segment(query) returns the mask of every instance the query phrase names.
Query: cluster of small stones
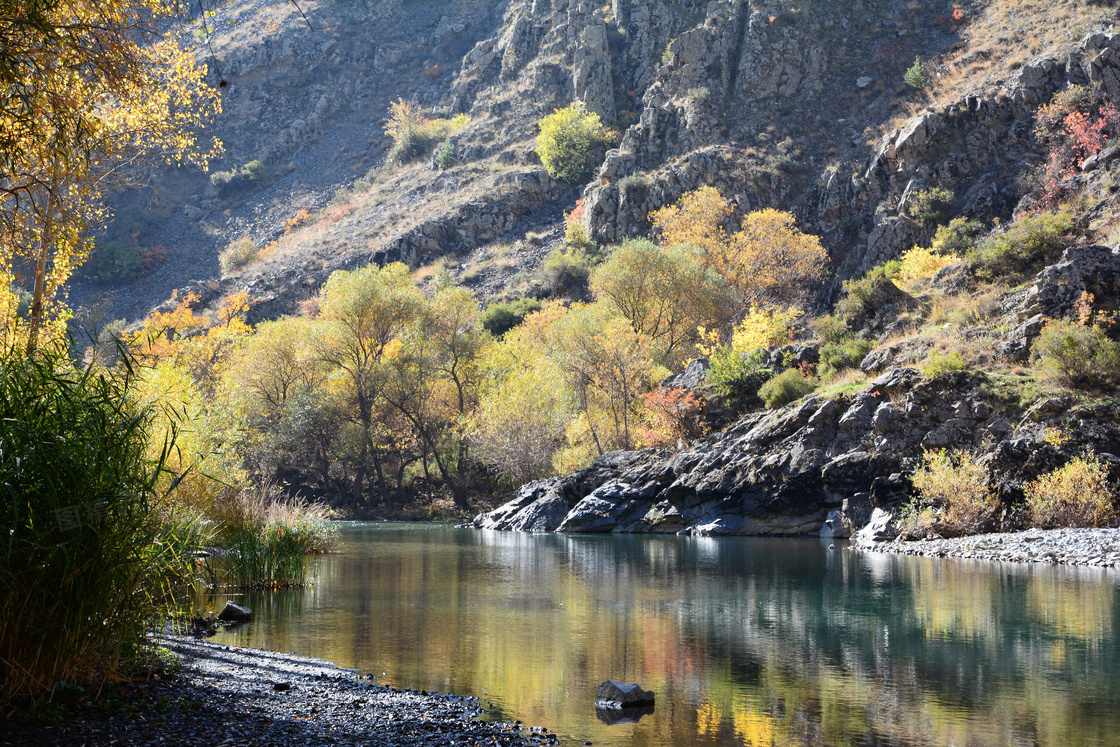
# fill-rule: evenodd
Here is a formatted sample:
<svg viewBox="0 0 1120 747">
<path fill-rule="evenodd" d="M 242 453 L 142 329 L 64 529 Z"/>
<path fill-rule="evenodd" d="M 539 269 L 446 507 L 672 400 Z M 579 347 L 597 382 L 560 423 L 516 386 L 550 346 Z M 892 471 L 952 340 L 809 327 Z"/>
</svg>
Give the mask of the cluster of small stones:
<svg viewBox="0 0 1120 747">
<path fill-rule="evenodd" d="M 88 708 L 89 714 L 66 717 L 55 726 L 18 727 L 0 721 L 0 745 L 264 745 L 283 747 L 298 745 L 375 745 L 387 747 L 416 747 L 422 745 L 498 745 L 509 747 L 558 744 L 558 737 L 543 728 L 477 720 L 483 706 L 478 699 L 388 687 L 319 659 L 240 648 L 183 638 L 167 638 L 160 642 L 184 659 L 184 671 L 170 679 L 154 679 L 133 690 L 131 699 L 118 709 Z"/>
<path fill-rule="evenodd" d="M 1073 565 L 1120 568 L 1120 529 L 1059 529 L 1054 530 L 1031 530 L 1020 532 L 976 535 L 957 538 L 910 541 L 899 539 L 888 542 L 854 543 L 851 548 L 867 551 L 922 556 Z"/>
</svg>

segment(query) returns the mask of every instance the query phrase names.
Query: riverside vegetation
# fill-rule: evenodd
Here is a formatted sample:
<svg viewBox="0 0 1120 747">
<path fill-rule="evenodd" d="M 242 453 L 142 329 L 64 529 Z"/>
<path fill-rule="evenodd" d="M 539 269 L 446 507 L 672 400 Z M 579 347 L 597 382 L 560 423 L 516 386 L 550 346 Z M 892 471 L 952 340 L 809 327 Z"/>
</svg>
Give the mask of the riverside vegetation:
<svg viewBox="0 0 1120 747">
<path fill-rule="evenodd" d="M 1093 8 L 1070 20 L 1068 2 L 1041 9 L 1069 29 L 1043 38 L 1031 64 L 977 49 L 1008 12 L 1004 1 L 962 9 L 859 4 L 866 18 L 786 6 L 762 14 L 753 2 L 665 8 L 666 26 L 639 3 L 512 2 L 434 31 L 439 53 L 463 63 L 453 83 L 430 60 L 412 67 L 427 93 L 379 100 L 381 165 L 322 198 L 279 200 L 299 153 L 338 112 L 333 93 L 258 158 L 240 149 L 229 157 L 203 127 L 219 116 L 220 100 L 202 65 L 216 46 L 247 70 L 261 60 L 237 56 L 238 18 L 201 19 L 204 46 L 146 33 L 148 14 L 173 22 L 176 5 L 153 0 L 99 4 L 42 0 L 0 32 L 23 66 L 7 70 L 9 113 L 0 119 L 4 374 L 17 392 L 10 426 L 25 434 L 2 453 L 14 487 L 5 582 L 54 631 L 81 609 L 45 594 L 37 563 L 48 557 L 65 593 L 91 583 L 90 568 L 116 565 L 73 631 L 103 622 L 95 652 L 78 631 L 54 659 L 20 625 L 4 623 L 5 695 L 32 696 L 63 680 L 89 683 L 133 664 L 152 614 L 175 608 L 192 581 L 275 587 L 305 582 L 307 553 L 333 544 L 322 501 L 345 516 L 465 517 L 523 484 L 514 503 L 478 519 L 479 525 L 572 531 L 815 532 L 828 520 L 849 534 L 876 508 L 899 507 L 900 531 L 912 538 L 1034 526 L 1115 525 L 1120 439 L 1113 400 L 1120 377 L 1115 298 L 1120 266 L 1106 243 L 1115 243 L 1120 44 Z M 67 345 L 67 332 L 90 326 L 91 313 L 73 315 L 65 301 L 71 275 L 91 255 L 89 284 L 142 276 L 141 244 L 150 244 L 148 283 L 200 265 L 186 255 L 155 273 L 168 224 L 200 218 L 224 250 L 206 255 L 214 277 L 182 288 L 147 314 L 101 326 L 90 345 Z M 88 238 L 106 218 L 105 198 L 178 178 L 143 168 L 159 158 L 197 167 L 221 166 L 199 196 L 101 244 Z M 48 471 L 26 472 L 39 438 L 97 460 L 101 445 L 125 455 L 102 493 L 72 493 Z M 40 397 L 104 424 L 82 433 L 28 419 Z M 876 75 L 837 77 L 805 45 L 818 35 L 845 50 L 844 75 L 877 63 Z M 275 196 L 286 212 L 266 225 L 247 220 L 243 200 Z M 387 71 L 413 60 L 404 45 L 382 45 L 370 66 Z M 78 73 L 31 86 L 30 77 L 61 53 Z M 792 119 L 828 96 L 838 127 Z M 340 60 L 292 77 L 300 99 L 317 75 L 336 76 Z M 936 30 L 912 65 L 919 34 L 902 33 L 912 21 Z M 239 4 L 252 29 L 269 21 L 255 3 Z M 873 41 L 883 53 L 874 64 L 849 48 Z M 223 549 L 202 569 L 191 554 L 210 545 Z M 776 78 L 761 61 L 767 47 L 784 61 Z M 255 128 L 233 127 L 238 149 L 253 139 Z M 399 6 L 349 11 L 393 18 Z M 239 111 L 262 109 L 231 90 Z M 990 75 L 968 90 L 965 70 Z M 1006 98 L 992 92 L 1014 70 Z M 113 611 L 121 593 L 137 607 Z M 29 607 L 5 605 L 11 621 Z"/>
</svg>

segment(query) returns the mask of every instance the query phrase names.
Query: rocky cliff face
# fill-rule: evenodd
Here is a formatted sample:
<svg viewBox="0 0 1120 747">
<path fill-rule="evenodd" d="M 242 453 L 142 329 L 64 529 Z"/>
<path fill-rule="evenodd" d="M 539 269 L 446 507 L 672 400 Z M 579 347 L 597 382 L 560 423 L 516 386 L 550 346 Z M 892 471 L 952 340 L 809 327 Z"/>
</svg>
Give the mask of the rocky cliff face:
<svg viewBox="0 0 1120 747">
<path fill-rule="evenodd" d="M 896 367 L 880 375 L 859 392 L 831 397 L 812 396 L 776 411 L 750 414 L 728 429 L 678 453 L 649 451 L 609 453 L 578 473 L 523 485 L 512 501 L 474 520 L 475 527 L 527 531 L 592 532 L 666 532 L 696 534 L 818 534 L 845 537 L 870 520 L 872 511 L 906 498 L 912 486 L 909 479 L 925 450 L 947 448 L 980 452 L 1005 508 L 999 522 L 1006 528 L 1016 528 L 1019 519 L 1012 507 L 1023 499 L 1023 485 L 1085 450 L 1096 453 L 1120 474 L 1120 416 L 1111 402 L 1075 404 L 1072 397 L 1046 397 L 1023 404 L 1017 398 L 1022 382 L 1001 382 L 981 372 L 952 372 L 928 380 L 915 368 Z M 1035 319 L 1036 312 L 1058 317 L 1068 313 L 1083 290 L 1115 297 L 1120 288 L 1120 252 L 1104 247 L 1077 247 L 1067 251 L 1060 262 L 1043 270 L 1028 289 L 1005 296 L 1006 315 L 994 326 L 1011 327 L 1008 342 L 1030 346 L 1022 324 L 1011 326 L 1015 321 Z M 1046 435 L 1061 432 L 1059 445 Z"/>
<path fill-rule="evenodd" d="M 647 213 L 704 184 L 720 184 L 745 210 L 777 205 L 795 210 L 803 230 L 823 236 L 843 277 L 857 275 L 928 238 L 928 229 L 904 215 L 908 200 L 916 190 L 938 185 L 956 193 L 962 215 L 982 219 L 1008 217 L 1020 199 L 1022 179 L 1041 157 L 1032 134 L 1034 111 L 1062 86 L 1098 82 L 1114 101 L 1119 95 L 1120 35 L 1091 34 L 1058 57 L 1032 60 L 999 87 L 930 109 L 889 132 L 869 151 L 862 135 L 890 118 L 891 103 L 901 92 L 881 81 L 898 81 L 913 52 L 895 50 L 894 66 L 874 54 L 898 46 L 892 34 L 868 33 L 889 12 L 889 6 L 872 3 L 813 5 L 813 12 L 788 18 L 760 3 L 710 3 L 706 22 L 675 39 L 670 56 L 644 94 L 641 121 L 627 131 L 620 148 L 607 154 L 598 181 L 585 192 L 593 236 L 606 243 L 649 232 Z M 918 48 L 924 54 L 950 46 L 954 40 L 933 32 Z M 779 160 L 752 157 L 743 150 L 776 153 Z"/>
<path fill-rule="evenodd" d="M 822 235 L 840 277 L 851 276 L 902 251 L 931 230 L 904 217 L 908 197 L 923 186 L 943 185 L 957 193 L 963 215 L 1006 218 L 1019 200 L 1021 176 L 1041 158 L 1030 134 L 1032 110 L 1064 83 L 1096 81 L 1117 95 L 1117 38 L 1099 32 L 1057 47 L 1056 56 L 1031 59 L 1007 79 L 976 86 L 974 93 L 932 107 L 878 138 L 910 99 L 901 76 L 916 57 L 925 59 L 966 46 L 963 27 L 946 22 L 942 5 L 875 0 L 835 3 L 813 0 L 796 6 L 759 0 L 613 0 L 608 6 L 579 0 L 328 0 L 309 9 L 310 26 L 286 3 L 240 0 L 220 12 L 210 50 L 198 49 L 227 84 L 218 133 L 227 144 L 226 170 L 260 159 L 271 175 L 233 198 L 216 194 L 203 174 L 165 173 L 157 179 L 157 194 L 171 212 L 156 241 L 172 249 L 172 261 L 159 271 L 122 288 L 114 312 L 133 317 L 189 279 L 219 281 L 220 293 L 247 288 L 264 316 L 291 311 L 335 270 L 373 261 L 401 260 L 417 266 L 446 255 L 451 271 L 463 272 L 460 259 L 554 230 L 579 192 L 544 175 L 533 152 L 536 120 L 556 107 L 581 99 L 622 132 L 621 146 L 608 154 L 594 183 L 582 186 L 591 234 L 606 244 L 648 231 L 648 212 L 703 184 L 715 184 L 744 211 L 768 205 L 795 211 L 803 230 Z M 382 161 L 390 143 L 381 132 L 388 105 L 397 96 L 471 115 L 472 123 L 452 140 L 460 164 L 443 173 L 420 166 L 355 182 Z M 242 234 L 262 247 L 279 239 L 280 249 L 245 271 L 221 278 L 216 253 Z M 299 212 L 327 207 L 337 189 L 356 187 L 352 211 L 330 225 L 285 231 L 285 223 Z M 547 253 L 518 246 L 508 278 Z M 968 18 L 982 18 L 988 3 L 963 6 Z M 969 64 L 982 66 L 993 50 L 977 48 Z M 76 300 L 88 300 L 100 288 L 79 288 Z M 502 277 L 487 277 L 479 288 L 501 287 Z"/>
</svg>

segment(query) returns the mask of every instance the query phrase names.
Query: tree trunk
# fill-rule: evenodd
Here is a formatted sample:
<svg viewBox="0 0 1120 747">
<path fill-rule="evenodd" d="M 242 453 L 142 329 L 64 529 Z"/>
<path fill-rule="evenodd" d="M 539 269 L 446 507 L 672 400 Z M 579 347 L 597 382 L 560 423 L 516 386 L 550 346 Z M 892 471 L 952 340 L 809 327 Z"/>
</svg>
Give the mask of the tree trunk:
<svg viewBox="0 0 1120 747">
<path fill-rule="evenodd" d="M 55 208 L 55 189 L 53 183 L 48 195 L 39 246 L 39 254 L 36 267 L 34 291 L 30 312 L 30 322 L 27 349 L 27 356 L 33 355 L 38 346 L 39 331 L 42 321 L 43 299 L 45 288 L 45 277 L 48 257 L 52 243 L 54 214 Z"/>
</svg>

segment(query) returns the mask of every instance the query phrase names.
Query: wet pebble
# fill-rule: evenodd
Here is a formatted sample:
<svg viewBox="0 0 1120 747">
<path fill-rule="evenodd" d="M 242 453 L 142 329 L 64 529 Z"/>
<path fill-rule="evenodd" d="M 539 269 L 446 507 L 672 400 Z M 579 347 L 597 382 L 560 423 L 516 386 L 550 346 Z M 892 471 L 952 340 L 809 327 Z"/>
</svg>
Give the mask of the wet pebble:
<svg viewBox="0 0 1120 747">
<path fill-rule="evenodd" d="M 160 642 L 184 659 L 184 671 L 171 680 L 153 680 L 134 689 L 134 700 L 117 709 L 87 708 L 78 716 L 70 714 L 57 725 L 30 727 L 0 722 L 0 745 L 17 744 L 48 745 L 221 745 L 248 744 L 281 747 L 304 744 L 359 745 L 373 744 L 395 747 L 460 744 L 514 747 L 553 744 L 553 736 L 545 729 L 474 719 L 484 710 L 477 699 L 392 688 L 376 684 L 357 673 L 339 669 L 328 662 L 294 655 L 212 645 L 206 641 L 169 637 Z"/>
<path fill-rule="evenodd" d="M 950 557 L 1015 562 L 1027 562 L 1113 568 L 1120 567 L 1120 529 L 1072 529 L 1036 530 L 1019 532 L 976 535 L 957 538 L 909 541 L 898 539 L 889 542 L 853 544 L 852 549 L 877 552 L 936 557 Z"/>
</svg>

